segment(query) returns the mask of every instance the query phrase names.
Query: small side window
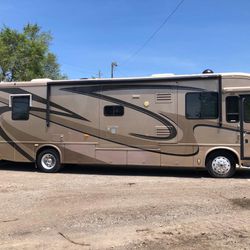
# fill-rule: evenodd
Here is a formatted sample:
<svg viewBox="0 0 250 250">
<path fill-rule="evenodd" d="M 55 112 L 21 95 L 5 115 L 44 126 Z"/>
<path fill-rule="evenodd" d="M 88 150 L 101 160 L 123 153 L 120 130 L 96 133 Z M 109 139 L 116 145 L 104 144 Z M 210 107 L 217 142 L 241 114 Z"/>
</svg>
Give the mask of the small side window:
<svg viewBox="0 0 250 250">
<path fill-rule="evenodd" d="M 104 115 L 107 116 L 123 116 L 124 114 L 124 108 L 123 106 L 115 105 L 108 105 L 104 107 Z"/>
<path fill-rule="evenodd" d="M 230 96 L 226 97 L 226 121 L 230 123 L 234 123 L 239 122 L 239 98 L 236 96 Z"/>
<path fill-rule="evenodd" d="M 24 96 L 11 96 L 12 115 L 12 119 L 15 120 L 27 120 L 29 119 L 30 103 L 30 95 L 26 95 Z"/>
</svg>

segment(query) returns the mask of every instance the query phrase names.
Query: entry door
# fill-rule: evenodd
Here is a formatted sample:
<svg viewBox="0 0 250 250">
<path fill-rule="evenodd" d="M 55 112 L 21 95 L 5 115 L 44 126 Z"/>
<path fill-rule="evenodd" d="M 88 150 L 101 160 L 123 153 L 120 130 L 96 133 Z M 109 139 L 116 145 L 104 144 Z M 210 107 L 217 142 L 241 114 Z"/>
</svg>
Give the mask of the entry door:
<svg viewBox="0 0 250 250">
<path fill-rule="evenodd" d="M 241 158 L 244 159 L 250 159 L 250 95 L 246 95 L 241 97 L 241 109 L 240 122 L 240 126 L 241 148 Z"/>
</svg>

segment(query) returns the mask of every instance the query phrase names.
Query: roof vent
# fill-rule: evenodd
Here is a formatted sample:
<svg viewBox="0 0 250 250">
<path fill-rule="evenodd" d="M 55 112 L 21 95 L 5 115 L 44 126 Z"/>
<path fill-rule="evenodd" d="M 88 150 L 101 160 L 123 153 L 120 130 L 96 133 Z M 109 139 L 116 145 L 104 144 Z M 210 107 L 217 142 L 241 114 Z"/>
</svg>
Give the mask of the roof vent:
<svg viewBox="0 0 250 250">
<path fill-rule="evenodd" d="M 151 77 L 167 77 L 174 76 L 174 74 L 172 73 L 163 73 L 161 74 L 152 74 Z"/>
<path fill-rule="evenodd" d="M 31 82 L 37 83 L 35 82 L 40 83 L 46 83 L 53 80 L 50 79 L 48 78 L 43 78 L 39 79 L 32 79 Z"/>
<path fill-rule="evenodd" d="M 203 71 L 202 74 L 210 74 L 214 73 L 211 69 L 207 69 Z"/>
</svg>

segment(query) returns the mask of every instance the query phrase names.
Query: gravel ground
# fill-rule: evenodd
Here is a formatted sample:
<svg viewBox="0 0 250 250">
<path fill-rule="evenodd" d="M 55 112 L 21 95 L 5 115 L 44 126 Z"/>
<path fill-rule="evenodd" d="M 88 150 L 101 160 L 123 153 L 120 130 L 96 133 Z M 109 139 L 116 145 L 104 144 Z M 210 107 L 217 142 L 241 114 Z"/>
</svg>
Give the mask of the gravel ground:
<svg viewBox="0 0 250 250">
<path fill-rule="evenodd" d="M 36 172 L 32 165 L 1 163 L 0 172 L 0 249 L 145 249 L 250 249 L 250 170 L 246 169 L 239 171 L 233 179 L 214 179 L 209 177 L 206 171 L 191 169 L 134 169 L 98 167 L 68 166 L 61 173 L 47 174 Z"/>
</svg>

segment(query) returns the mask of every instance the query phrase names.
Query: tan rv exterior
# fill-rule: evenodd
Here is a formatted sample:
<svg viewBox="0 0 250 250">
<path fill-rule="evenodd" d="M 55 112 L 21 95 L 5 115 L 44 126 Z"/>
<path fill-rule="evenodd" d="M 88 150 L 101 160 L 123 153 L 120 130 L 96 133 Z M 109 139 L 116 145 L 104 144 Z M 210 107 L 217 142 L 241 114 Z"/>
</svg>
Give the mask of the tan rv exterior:
<svg viewBox="0 0 250 250">
<path fill-rule="evenodd" d="M 246 166 L 250 165 L 250 74 L 235 73 L 225 74 L 207 74 L 175 76 L 175 75 L 135 78 L 105 79 L 94 79 L 55 81 L 44 79 L 27 82 L 0 82 L 1 121 L 0 136 L 0 149 L 1 159 L 20 162 L 36 162 L 39 169 L 46 172 L 57 172 L 62 164 L 96 164 L 162 166 L 207 167 L 210 174 L 215 177 L 229 177 L 233 175 L 236 167 Z"/>
</svg>

